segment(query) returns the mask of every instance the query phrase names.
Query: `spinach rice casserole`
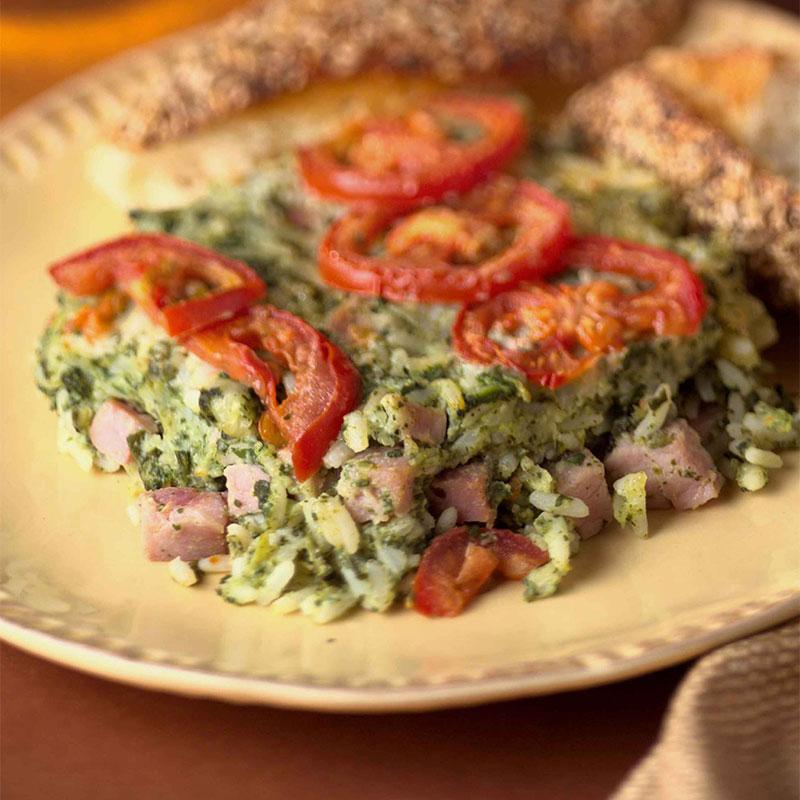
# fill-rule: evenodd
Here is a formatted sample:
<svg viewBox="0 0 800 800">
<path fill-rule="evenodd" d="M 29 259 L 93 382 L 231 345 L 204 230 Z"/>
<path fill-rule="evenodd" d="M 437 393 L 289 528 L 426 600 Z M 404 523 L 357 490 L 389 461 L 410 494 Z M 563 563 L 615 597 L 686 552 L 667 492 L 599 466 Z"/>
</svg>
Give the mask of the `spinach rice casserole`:
<svg viewBox="0 0 800 800">
<path fill-rule="evenodd" d="M 212 572 L 224 573 L 217 591 L 230 604 L 260 604 L 327 623 L 356 607 L 379 612 L 402 602 L 430 616 L 454 615 L 497 577 L 521 580 L 526 601 L 555 593 L 581 543 L 613 520 L 647 537 L 647 508 L 693 509 L 716 498 L 727 479 L 746 491 L 761 490 L 782 460 L 776 450 L 798 446 L 800 419 L 795 402 L 771 383 L 760 353 L 776 341 L 776 326 L 761 302 L 746 290 L 742 264 L 722 236 L 691 231 L 680 203 L 653 174 L 620 162 L 591 160 L 568 143 L 532 141 L 518 103 L 507 98 L 447 96 L 396 119 L 360 121 L 339 140 L 275 157 L 238 185 L 219 186 L 184 208 L 132 211 L 137 233 L 58 263 L 50 270 L 60 287 L 57 312 L 38 342 L 36 379 L 58 416 L 58 445 L 84 468 L 128 472 L 135 488 L 129 515 L 141 528 L 146 557 L 168 563 L 172 578 L 188 587 Z"/>
</svg>

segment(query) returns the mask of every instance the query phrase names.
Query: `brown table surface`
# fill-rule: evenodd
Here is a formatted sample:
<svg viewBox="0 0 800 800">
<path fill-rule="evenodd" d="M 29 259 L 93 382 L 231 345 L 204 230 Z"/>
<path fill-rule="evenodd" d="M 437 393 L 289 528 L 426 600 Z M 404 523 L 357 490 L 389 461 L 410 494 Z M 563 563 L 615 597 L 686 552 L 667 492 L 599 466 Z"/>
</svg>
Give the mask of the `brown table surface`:
<svg viewBox="0 0 800 800">
<path fill-rule="evenodd" d="M 686 670 L 684 665 L 608 687 L 466 709 L 411 715 L 347 716 L 230 705 L 139 690 L 74 672 L 4 645 L 0 651 L 0 792 L 4 800 L 75 799 L 280 797 L 285 799 L 370 797 L 379 800 L 439 800 L 504 797 L 589 800 L 606 797 L 655 740 L 666 703 Z M 99 0 L 4 0 L 0 28 L 0 108 L 6 112 L 64 77 L 123 48 L 219 14 L 236 0 L 134 0 L 103 3 Z M 777 4 L 796 9 L 796 0 L 779 0 Z"/>
<path fill-rule="evenodd" d="M 171 696 L 112 683 L 62 668 L 5 645 L 2 649 L 0 760 L 3 800 L 129 800 L 141 798 L 241 798 L 405 800 L 524 800 L 592 800 L 606 798 L 654 739 L 668 699 L 685 671 L 681 666 L 607 687 L 473 708 L 404 715 L 335 715 L 230 704 Z"/>
</svg>

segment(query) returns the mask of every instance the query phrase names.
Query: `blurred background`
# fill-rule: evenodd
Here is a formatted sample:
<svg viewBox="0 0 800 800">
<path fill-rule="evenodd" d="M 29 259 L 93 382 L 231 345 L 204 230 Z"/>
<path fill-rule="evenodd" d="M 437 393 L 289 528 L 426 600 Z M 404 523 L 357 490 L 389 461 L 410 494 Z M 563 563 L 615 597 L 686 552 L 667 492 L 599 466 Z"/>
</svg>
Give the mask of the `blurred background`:
<svg viewBox="0 0 800 800">
<path fill-rule="evenodd" d="M 243 3 L 239 0 L 2 0 L 0 11 L 0 114 L 8 112 L 34 95 L 73 74 L 120 51 L 187 27 L 208 21 Z M 767 0 L 771 4 L 796 13 L 800 13 L 800 0 Z"/>
<path fill-rule="evenodd" d="M 68 76 L 123 50 L 190 26 L 206 22 L 243 3 L 242 0 L 2 0 L 0 7 L 0 113 L 6 113 L 36 94 Z"/>
</svg>

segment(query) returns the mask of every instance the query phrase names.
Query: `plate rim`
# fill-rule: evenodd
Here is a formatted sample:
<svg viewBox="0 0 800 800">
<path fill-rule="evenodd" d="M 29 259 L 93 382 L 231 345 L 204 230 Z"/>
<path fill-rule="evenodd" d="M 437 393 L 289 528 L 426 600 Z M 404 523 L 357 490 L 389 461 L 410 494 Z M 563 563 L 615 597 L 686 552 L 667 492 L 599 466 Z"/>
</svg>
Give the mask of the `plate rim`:
<svg viewBox="0 0 800 800">
<path fill-rule="evenodd" d="M 578 664 L 557 671 L 536 669 L 536 661 L 516 668 L 522 671 L 478 677 L 457 677 L 439 682 L 407 684 L 396 688 L 388 685 L 356 686 L 281 680 L 157 662 L 114 653 L 108 649 L 72 640 L 0 617 L 0 640 L 53 662 L 92 675 L 128 685 L 192 697 L 222 700 L 239 704 L 264 704 L 273 706 L 336 713 L 373 713 L 430 711 L 594 687 L 639 676 L 680 663 L 716 647 L 772 627 L 800 615 L 800 590 L 784 590 L 765 600 L 748 602 L 738 607 L 714 614 L 703 623 L 686 626 L 694 632 L 672 641 L 652 640 L 582 655 Z M 638 648 L 647 648 L 637 655 L 626 655 L 620 651 Z"/>
<path fill-rule="evenodd" d="M 254 703 L 318 711 L 371 713 L 425 711 L 591 687 L 642 675 L 687 660 L 718 646 L 776 625 L 800 614 L 800 587 L 745 601 L 739 606 L 711 613 L 688 625 L 675 624 L 659 637 L 629 642 L 548 662 L 534 660 L 476 675 L 458 675 L 431 682 L 359 685 L 317 683 L 311 680 L 291 680 L 232 673 L 117 652 L 107 644 L 70 639 L 68 622 L 47 625 L 47 615 L 23 606 L 34 617 L 26 624 L 0 610 L 0 639 L 32 654 L 85 673 L 142 688 L 240 703 Z M 121 96 L 145 79 L 149 70 L 161 64 L 171 45 L 192 34 L 191 29 L 131 49 L 80 72 L 16 108 L 0 121 L 0 170 L 7 175 L 33 180 L 49 158 L 56 156 L 62 145 L 87 140 L 114 114 Z M 758 3 L 713 0 L 714 5 L 754 8 Z M 49 135 L 42 140 L 35 131 L 47 125 Z M 80 115 L 80 125 L 71 117 Z"/>
</svg>

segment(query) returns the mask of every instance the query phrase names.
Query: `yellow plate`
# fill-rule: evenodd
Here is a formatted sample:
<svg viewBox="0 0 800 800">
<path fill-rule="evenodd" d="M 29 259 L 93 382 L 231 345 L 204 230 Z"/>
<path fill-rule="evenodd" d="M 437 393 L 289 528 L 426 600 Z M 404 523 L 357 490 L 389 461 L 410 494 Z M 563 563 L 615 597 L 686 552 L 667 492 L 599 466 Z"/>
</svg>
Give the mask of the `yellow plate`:
<svg viewBox="0 0 800 800">
<path fill-rule="evenodd" d="M 53 288 L 43 268 L 51 260 L 124 229 L 125 217 L 86 183 L 81 169 L 86 147 L 97 138 L 97 122 L 125 84 L 136 79 L 133 69 L 141 55 L 96 70 L 44 96 L 4 122 L 0 147 L 3 198 L 2 327 L 3 402 L 1 423 L 3 543 L 0 577 L 0 634 L 11 642 L 43 656 L 97 674 L 147 687 L 242 702 L 259 702 L 329 710 L 415 710 L 593 685 L 657 669 L 792 616 L 800 609 L 797 454 L 791 453 L 766 492 L 746 496 L 728 487 L 722 500 L 693 513 L 652 515 L 653 537 L 647 542 L 613 528 L 585 544 L 558 596 L 531 604 L 522 601 L 520 585 L 508 583 L 480 599 L 459 619 L 432 621 L 402 610 L 382 616 L 360 612 L 327 627 L 253 607 L 237 608 L 222 602 L 210 586 L 186 590 L 171 581 L 164 566 L 144 561 L 136 531 L 126 519 L 127 492 L 123 477 L 82 473 L 72 459 L 55 451 L 55 418 L 32 382 L 34 341 L 53 306 Z M 735 19 L 754 8 L 726 3 L 713 5 Z M 759 10 L 756 18 L 780 19 Z"/>
</svg>

